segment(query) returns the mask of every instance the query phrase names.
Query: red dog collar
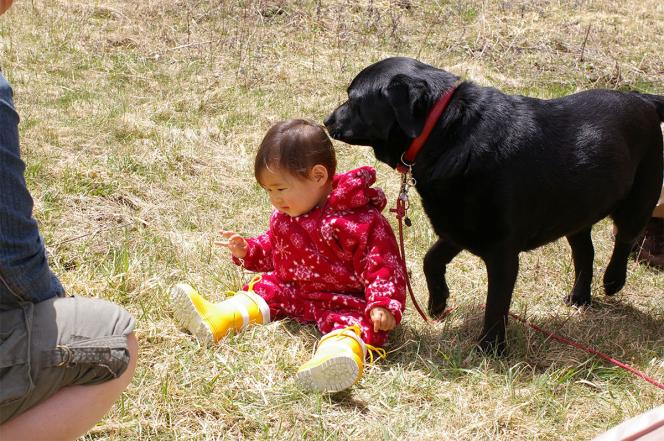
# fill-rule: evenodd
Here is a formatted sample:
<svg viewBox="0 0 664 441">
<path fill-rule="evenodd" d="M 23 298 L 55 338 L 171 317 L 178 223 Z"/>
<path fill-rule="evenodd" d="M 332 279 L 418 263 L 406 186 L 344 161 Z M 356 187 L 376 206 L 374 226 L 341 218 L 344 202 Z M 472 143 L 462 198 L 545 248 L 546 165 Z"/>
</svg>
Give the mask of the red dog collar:
<svg viewBox="0 0 664 441">
<path fill-rule="evenodd" d="M 422 147 L 427 140 L 432 130 L 449 103 L 453 94 L 461 82 L 456 82 L 446 93 L 439 98 L 428 115 L 423 129 L 420 135 L 413 140 L 407 151 L 402 154 L 400 163 L 397 166 L 397 170 L 402 173 L 406 173 L 413 164 L 414 166 L 414 160 Z"/>
</svg>

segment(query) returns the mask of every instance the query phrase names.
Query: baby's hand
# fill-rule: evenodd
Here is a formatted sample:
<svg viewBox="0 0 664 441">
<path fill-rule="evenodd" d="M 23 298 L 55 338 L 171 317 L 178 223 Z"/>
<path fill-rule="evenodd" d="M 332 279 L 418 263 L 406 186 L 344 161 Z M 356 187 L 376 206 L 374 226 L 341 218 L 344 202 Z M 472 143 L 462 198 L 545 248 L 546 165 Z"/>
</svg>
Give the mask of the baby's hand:
<svg viewBox="0 0 664 441">
<path fill-rule="evenodd" d="M 246 240 L 241 236 L 234 231 L 220 230 L 219 233 L 222 237 L 222 240 L 214 241 L 215 245 L 222 247 L 228 248 L 233 256 L 240 259 L 246 257 L 248 244 Z"/>
<path fill-rule="evenodd" d="M 392 313 L 388 310 L 384 308 L 380 307 L 374 307 L 370 312 L 370 317 L 373 322 L 374 326 L 374 332 L 381 331 L 390 331 L 396 327 L 396 320 Z"/>
</svg>

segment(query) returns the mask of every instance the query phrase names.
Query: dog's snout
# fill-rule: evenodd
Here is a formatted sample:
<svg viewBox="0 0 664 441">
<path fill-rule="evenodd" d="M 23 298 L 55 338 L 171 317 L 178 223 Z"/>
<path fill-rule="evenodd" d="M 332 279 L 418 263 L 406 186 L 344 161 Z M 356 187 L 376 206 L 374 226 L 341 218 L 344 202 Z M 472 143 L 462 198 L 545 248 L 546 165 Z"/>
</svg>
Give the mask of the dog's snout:
<svg viewBox="0 0 664 441">
<path fill-rule="evenodd" d="M 324 123 L 325 127 L 329 129 L 335 122 L 336 119 L 334 113 L 332 113 L 325 119 L 323 123 Z"/>
</svg>

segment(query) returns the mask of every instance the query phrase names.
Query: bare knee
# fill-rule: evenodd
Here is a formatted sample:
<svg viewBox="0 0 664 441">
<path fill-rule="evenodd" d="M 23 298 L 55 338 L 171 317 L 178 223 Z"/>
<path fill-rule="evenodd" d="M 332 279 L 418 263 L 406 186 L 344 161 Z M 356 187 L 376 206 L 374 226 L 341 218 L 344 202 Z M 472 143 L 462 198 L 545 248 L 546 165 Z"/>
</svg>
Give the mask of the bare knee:
<svg viewBox="0 0 664 441">
<path fill-rule="evenodd" d="M 124 383 L 124 387 L 128 386 L 128 385 L 133 377 L 137 363 L 138 353 L 138 345 L 137 338 L 133 332 L 127 336 L 127 350 L 129 354 L 129 359 L 127 367 L 123 373 L 118 378 L 118 380 L 122 380 Z"/>
</svg>

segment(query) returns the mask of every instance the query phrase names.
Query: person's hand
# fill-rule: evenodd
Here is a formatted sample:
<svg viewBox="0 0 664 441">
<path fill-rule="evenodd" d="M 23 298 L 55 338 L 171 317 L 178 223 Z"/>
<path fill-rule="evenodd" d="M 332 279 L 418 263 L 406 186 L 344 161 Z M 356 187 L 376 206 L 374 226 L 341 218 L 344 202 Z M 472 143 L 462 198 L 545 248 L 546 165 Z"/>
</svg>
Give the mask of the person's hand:
<svg viewBox="0 0 664 441">
<path fill-rule="evenodd" d="M 382 307 L 376 307 L 370 310 L 370 317 L 373 323 L 374 327 L 374 332 L 381 331 L 390 331 L 396 327 L 396 320 L 392 313 L 388 310 Z"/>
<path fill-rule="evenodd" d="M 0 15 L 2 15 L 12 4 L 12 0 L 0 0 Z"/>
<path fill-rule="evenodd" d="M 228 248 L 233 256 L 237 258 L 241 259 L 245 257 L 247 253 L 248 244 L 246 240 L 241 236 L 234 231 L 220 230 L 219 233 L 223 239 L 213 242 L 218 246 Z"/>
</svg>

